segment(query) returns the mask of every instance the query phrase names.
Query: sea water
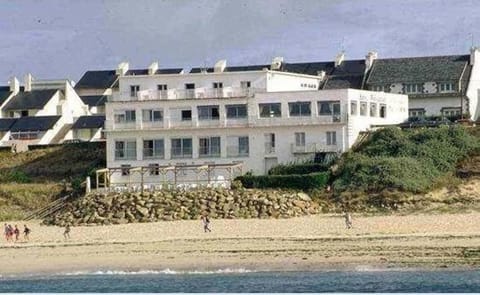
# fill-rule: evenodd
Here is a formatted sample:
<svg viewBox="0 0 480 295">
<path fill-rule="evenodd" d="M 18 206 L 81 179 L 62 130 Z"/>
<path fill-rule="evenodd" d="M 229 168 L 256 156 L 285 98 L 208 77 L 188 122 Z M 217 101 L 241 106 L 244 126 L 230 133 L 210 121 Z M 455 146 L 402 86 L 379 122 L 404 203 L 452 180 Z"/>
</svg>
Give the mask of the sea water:
<svg viewBox="0 0 480 295">
<path fill-rule="evenodd" d="M 234 292 L 238 293 L 247 292 L 266 292 L 270 293 L 281 292 L 426 292 L 480 292 L 480 270 L 366 270 L 342 271 L 288 272 L 258 272 L 246 270 L 232 270 L 178 272 L 169 270 L 128 272 L 122 271 L 103 271 L 66 273 L 50 275 L 6 276 L 0 277 L 0 292 L 203 292 Z"/>
</svg>

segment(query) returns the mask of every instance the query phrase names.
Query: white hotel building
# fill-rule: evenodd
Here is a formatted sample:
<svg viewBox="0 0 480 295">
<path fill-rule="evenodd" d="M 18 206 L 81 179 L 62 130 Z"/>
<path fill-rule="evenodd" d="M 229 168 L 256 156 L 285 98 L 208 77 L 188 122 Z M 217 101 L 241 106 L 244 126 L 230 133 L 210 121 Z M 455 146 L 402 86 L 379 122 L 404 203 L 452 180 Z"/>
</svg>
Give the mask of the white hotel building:
<svg viewBox="0 0 480 295">
<path fill-rule="evenodd" d="M 117 70 L 118 77 L 118 90 L 113 93 L 106 105 L 107 168 L 125 168 L 110 175 L 110 184 L 136 182 L 141 175 L 128 172 L 128 168 L 151 167 L 142 177 L 142 183 L 157 183 L 161 181 L 157 167 L 193 165 L 242 163 L 243 173 L 251 171 L 255 174 L 264 174 L 275 164 L 313 159 L 317 153 L 343 153 L 352 146 L 359 134 L 375 125 L 399 124 L 408 118 L 408 99 L 407 95 L 351 89 L 318 90 L 325 77 L 323 71 L 314 76 L 282 71 L 282 58 L 276 58 L 270 66 L 226 67 L 226 61 L 219 61 L 214 68 L 203 71 L 193 70 L 187 73 L 180 69 L 158 70 L 158 63 L 153 63 L 148 70 L 128 70 L 128 63 L 122 63 Z M 176 181 L 186 181 L 195 176 L 184 173 L 175 174 Z M 220 171 L 215 171 L 213 177 L 218 179 L 227 178 Z M 168 179 L 174 176 L 167 174 Z"/>
</svg>

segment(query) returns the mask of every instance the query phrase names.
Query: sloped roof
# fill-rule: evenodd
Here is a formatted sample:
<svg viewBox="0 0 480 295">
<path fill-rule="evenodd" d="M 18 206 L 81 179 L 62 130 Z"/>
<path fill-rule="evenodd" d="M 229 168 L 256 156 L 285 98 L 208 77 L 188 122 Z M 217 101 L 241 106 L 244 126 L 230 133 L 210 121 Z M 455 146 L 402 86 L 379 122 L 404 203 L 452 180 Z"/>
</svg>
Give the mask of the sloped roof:
<svg viewBox="0 0 480 295">
<path fill-rule="evenodd" d="M 34 90 L 27 92 L 20 92 L 9 100 L 9 102 L 5 105 L 4 110 L 14 110 L 37 109 L 42 109 L 47 103 L 59 90 L 57 89 L 48 89 L 44 90 Z"/>
<path fill-rule="evenodd" d="M 416 83 L 448 81 L 458 81 L 461 77 L 462 73 L 469 62 L 469 55 L 455 55 L 451 56 L 437 56 L 419 57 L 401 58 L 379 59 L 375 59 L 366 84 L 408 83 Z"/>
<path fill-rule="evenodd" d="M 15 123 L 17 119 L 15 118 L 0 118 L 0 131 L 6 131 L 10 130 L 11 126 Z"/>
<path fill-rule="evenodd" d="M 260 71 L 264 69 L 265 68 L 270 69 L 270 65 L 249 65 L 247 66 L 237 66 L 225 67 L 224 72 L 231 72 L 250 71 Z M 213 73 L 215 68 L 211 67 L 206 68 L 200 67 L 195 67 L 190 70 L 190 73 L 201 73 L 203 69 L 204 70 L 208 73 Z"/>
<path fill-rule="evenodd" d="M 90 107 L 98 106 L 102 106 L 105 105 L 106 100 L 106 96 L 102 95 L 94 95 L 90 96 L 80 96 L 81 100 Z"/>
<path fill-rule="evenodd" d="M 333 76 L 327 77 L 327 79 L 324 83 L 322 89 L 340 89 L 349 88 L 358 89 L 362 89 L 363 75 L 345 75 L 343 76 Z"/>
<path fill-rule="evenodd" d="M 155 75 L 168 74 L 178 74 L 184 69 L 180 68 L 172 68 L 168 69 L 157 69 L 155 73 Z M 148 69 L 131 69 L 133 70 L 128 70 L 125 75 L 148 75 Z"/>
<path fill-rule="evenodd" d="M 10 131 L 14 132 L 31 131 L 45 131 L 51 129 L 55 124 L 62 116 L 42 116 L 32 117 L 28 116 L 26 117 L 22 117 L 17 119 L 15 123 L 11 126 Z"/>
<path fill-rule="evenodd" d="M 115 70 L 102 70 L 98 71 L 87 71 L 76 84 L 74 88 L 77 89 L 83 89 L 87 88 L 92 89 L 106 89 L 111 88 L 113 84 L 114 84 L 118 77 Z"/>
<path fill-rule="evenodd" d="M 73 124 L 72 129 L 90 129 L 103 128 L 105 119 L 105 116 L 101 115 L 94 115 L 92 116 L 83 116 L 79 117 L 75 123 Z"/>
<path fill-rule="evenodd" d="M 2 105 L 8 98 L 13 93 L 10 91 L 10 87 L 6 86 L 7 87 L 1 86 L 0 87 L 0 105 Z"/>
</svg>

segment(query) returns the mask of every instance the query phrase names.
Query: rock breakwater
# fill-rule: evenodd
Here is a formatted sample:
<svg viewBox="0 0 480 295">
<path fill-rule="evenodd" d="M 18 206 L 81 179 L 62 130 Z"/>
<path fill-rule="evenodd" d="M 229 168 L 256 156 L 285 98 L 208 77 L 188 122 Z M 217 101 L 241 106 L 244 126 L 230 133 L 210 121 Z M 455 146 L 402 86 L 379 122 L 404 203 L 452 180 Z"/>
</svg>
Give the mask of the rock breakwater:
<svg viewBox="0 0 480 295">
<path fill-rule="evenodd" d="M 221 189 L 199 189 L 195 190 L 182 190 L 139 193 L 93 193 L 69 204 L 60 212 L 44 220 L 46 224 L 53 224 L 62 226 L 68 223 L 73 225 L 92 224 L 121 224 L 139 222 L 146 222 L 197 219 L 204 213 L 208 213 L 211 218 L 287 218 L 319 213 L 320 209 L 318 204 L 312 201 L 308 195 L 302 192 L 275 190 L 257 190 L 243 189 L 239 190 Z"/>
</svg>

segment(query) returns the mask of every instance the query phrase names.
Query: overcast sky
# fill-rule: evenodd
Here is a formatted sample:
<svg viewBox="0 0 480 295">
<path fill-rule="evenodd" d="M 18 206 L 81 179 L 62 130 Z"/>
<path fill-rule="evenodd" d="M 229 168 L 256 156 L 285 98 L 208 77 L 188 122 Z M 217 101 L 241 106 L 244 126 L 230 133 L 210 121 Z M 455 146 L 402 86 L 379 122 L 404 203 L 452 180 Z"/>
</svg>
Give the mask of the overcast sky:
<svg viewBox="0 0 480 295">
<path fill-rule="evenodd" d="M 343 0 L 253 0 L 249 1 L 239 0 L 170 0 L 133 1 L 61 0 L 0 0 L 0 85 L 5 84 L 10 76 L 22 77 L 30 71 L 37 79 L 54 78 L 67 78 L 77 81 L 86 70 L 115 68 L 118 63 L 124 60 L 129 61 L 131 68 L 145 68 L 153 61 L 158 61 L 161 67 L 179 67 L 210 66 L 220 59 L 227 59 L 227 65 L 270 63 L 273 56 L 283 56 L 287 62 L 332 60 L 343 47 L 348 59 L 363 59 L 368 50 L 376 50 L 383 57 L 465 54 L 471 45 L 471 35 L 476 27 L 478 32 L 473 41 L 480 44 L 480 4 L 474 0 Z"/>
</svg>

